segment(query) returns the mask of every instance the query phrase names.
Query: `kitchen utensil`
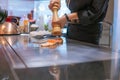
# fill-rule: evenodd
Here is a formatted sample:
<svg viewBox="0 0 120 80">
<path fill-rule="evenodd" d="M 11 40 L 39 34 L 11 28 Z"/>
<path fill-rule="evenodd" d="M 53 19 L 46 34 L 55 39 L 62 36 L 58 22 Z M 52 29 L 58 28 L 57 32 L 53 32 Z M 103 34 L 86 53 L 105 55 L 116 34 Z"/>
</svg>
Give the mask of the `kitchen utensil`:
<svg viewBox="0 0 120 80">
<path fill-rule="evenodd" d="M 19 28 L 18 28 L 17 24 L 16 24 L 13 22 L 5 22 L 1 24 L 0 25 L 0 35 L 7 35 L 20 34 Z"/>
<path fill-rule="evenodd" d="M 52 24 L 53 29 L 52 30 L 52 35 L 57 36 L 61 36 L 62 33 L 60 25 L 56 23 Z M 52 11 L 53 15 L 52 20 L 53 22 L 58 20 L 58 7 L 56 6 L 60 3 L 55 3 L 53 6 Z"/>
</svg>

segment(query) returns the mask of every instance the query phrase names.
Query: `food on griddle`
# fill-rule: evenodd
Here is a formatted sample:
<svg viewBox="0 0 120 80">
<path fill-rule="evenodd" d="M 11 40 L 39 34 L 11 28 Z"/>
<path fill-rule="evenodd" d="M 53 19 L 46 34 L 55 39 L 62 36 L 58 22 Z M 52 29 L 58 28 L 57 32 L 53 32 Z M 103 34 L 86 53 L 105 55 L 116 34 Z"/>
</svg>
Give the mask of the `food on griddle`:
<svg viewBox="0 0 120 80">
<path fill-rule="evenodd" d="M 41 47 L 48 47 L 56 45 L 56 43 L 51 41 L 49 43 L 48 41 L 46 42 L 42 44 L 41 43 Z"/>
<path fill-rule="evenodd" d="M 63 43 L 63 39 L 61 38 L 57 38 L 55 39 L 58 44 L 62 44 Z"/>
<path fill-rule="evenodd" d="M 45 47 L 54 48 L 63 43 L 63 42 L 62 38 L 57 38 L 53 39 L 48 39 L 47 42 L 46 42 L 42 44 L 41 43 L 41 47 Z"/>
</svg>

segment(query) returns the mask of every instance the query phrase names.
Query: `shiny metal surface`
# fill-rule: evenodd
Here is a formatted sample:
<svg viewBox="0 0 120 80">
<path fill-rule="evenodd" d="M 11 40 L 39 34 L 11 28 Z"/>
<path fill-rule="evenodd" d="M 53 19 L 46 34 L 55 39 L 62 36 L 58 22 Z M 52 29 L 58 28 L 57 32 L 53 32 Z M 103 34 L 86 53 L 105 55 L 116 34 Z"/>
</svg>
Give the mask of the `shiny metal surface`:
<svg viewBox="0 0 120 80">
<path fill-rule="evenodd" d="M 15 53 L 15 55 L 9 54 L 9 57 L 11 61 L 13 67 L 16 68 L 27 68 L 38 67 L 42 67 L 56 65 L 62 65 L 76 63 L 92 62 L 97 61 L 111 60 L 111 50 L 106 48 L 104 48 L 97 46 L 89 44 L 82 43 L 78 41 L 70 40 L 71 39 L 66 40 L 66 38 L 62 37 L 64 41 L 63 40 L 63 44 L 54 49 L 46 48 L 44 48 L 40 47 L 39 41 L 43 40 L 41 39 L 37 40 L 33 40 L 30 36 L 26 35 L 19 35 L 17 36 L 5 36 L 5 40 L 7 40 L 7 41 L 10 45 L 14 51 Z M 15 61 L 18 58 L 22 61 L 25 66 L 20 66 L 21 63 Z M 11 58 L 10 56 L 15 57 L 17 58 Z M 18 57 L 16 57 L 17 55 Z"/>
<path fill-rule="evenodd" d="M 5 55 L 4 55 L 6 52 L 1 44 L 0 43 L 0 76 L 0 80 L 18 80 L 13 78 L 15 77 L 13 76 L 11 68 L 6 58 L 5 59 Z M 1 43 L 1 39 L 3 44 L 4 43 L 5 43 L 2 39 L 3 38 L 0 38 L 0 42 Z M 6 45 L 7 44 L 5 44 L 5 45 Z"/>
<path fill-rule="evenodd" d="M 19 28 L 18 27 L 15 23 L 9 22 L 5 22 L 2 24 L 0 24 L 0 35 L 7 35 L 16 34 L 20 34 Z"/>
<path fill-rule="evenodd" d="M 107 48 L 94 45 L 77 41 L 72 40 L 62 37 L 63 39 L 63 44 L 54 49 L 52 48 L 44 48 L 40 47 L 40 43 L 42 42 L 42 39 L 38 39 L 32 38 L 28 35 L 14 35 L 12 36 L 1 36 L 0 39 L 1 40 L 0 43 L 4 48 L 5 53 L 4 53 L 7 57 L 5 58 L 9 61 L 8 62 L 14 73 L 16 78 L 15 80 L 27 80 L 25 79 L 32 80 L 56 80 L 56 79 L 59 80 L 107 80 L 118 79 L 119 75 L 119 56 L 113 54 L 113 53 L 110 48 Z"/>
<path fill-rule="evenodd" d="M 111 69 L 111 80 L 120 80 L 120 30 L 119 32 L 120 28 L 120 21 L 119 23 L 120 19 L 120 15 L 119 17 L 120 11 L 120 5 L 119 7 L 120 3 L 119 0 L 114 0 L 114 10 L 113 8 L 114 12 L 114 13 L 113 17 L 114 15 L 113 20 L 113 30 L 112 45 L 112 52 L 113 50 L 112 56 L 115 56 L 115 59 L 113 59 Z"/>
</svg>

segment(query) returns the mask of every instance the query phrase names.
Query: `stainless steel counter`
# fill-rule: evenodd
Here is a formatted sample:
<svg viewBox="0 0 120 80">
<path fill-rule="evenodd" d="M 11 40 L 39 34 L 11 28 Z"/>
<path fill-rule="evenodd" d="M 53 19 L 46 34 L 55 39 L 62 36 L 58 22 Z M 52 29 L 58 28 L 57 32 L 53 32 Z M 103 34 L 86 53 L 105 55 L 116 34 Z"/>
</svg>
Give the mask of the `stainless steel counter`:
<svg viewBox="0 0 120 80">
<path fill-rule="evenodd" d="M 74 80 L 75 76 L 79 75 L 81 76 L 76 77 L 76 80 L 102 80 L 103 77 L 99 78 L 99 77 L 94 78 L 92 77 L 93 75 L 95 77 L 92 73 L 88 74 L 90 72 L 95 70 L 95 73 L 97 76 L 101 72 L 105 71 L 100 65 L 102 61 L 102 63 L 107 61 L 109 63 L 113 57 L 111 57 L 111 49 L 110 49 L 103 47 L 98 46 L 73 40 L 67 39 L 64 37 L 60 37 L 63 38 L 63 44 L 58 46 L 58 47 L 53 49 L 51 48 L 44 48 L 40 47 L 40 43 L 42 42 L 42 39 L 37 39 L 33 38 L 28 35 L 14 35 L 12 36 L 4 36 L 0 37 L 1 39 L 1 43 L 4 48 L 6 52 L 5 54 L 7 57 L 8 61 L 10 64 L 16 75 L 14 76 L 17 76 L 15 80 L 54 80 Z M 54 79 L 51 77 L 53 76 L 55 76 L 54 73 L 54 69 L 59 71 L 62 67 L 62 74 L 63 72 L 61 79 Z M 86 65 L 87 67 L 86 70 L 84 71 L 79 72 L 79 70 L 84 70 L 83 69 L 79 69 L 80 64 L 81 65 Z M 74 70 L 75 68 L 75 72 L 72 73 L 74 74 L 69 73 L 69 71 L 73 69 L 66 70 L 70 68 L 66 68 L 71 66 Z M 75 74 L 77 74 L 73 76 L 73 79 L 71 78 L 67 76 L 67 73 L 71 74 L 71 75 Z M 97 73 L 97 67 L 100 68 L 99 73 Z M 82 79 L 81 73 L 81 72 L 84 73 L 83 77 Z M 85 78 L 85 75 L 91 77 Z M 53 69 L 53 73 L 49 72 Z M 50 76 L 47 78 L 45 76 L 45 75 Z M 87 70 L 88 72 L 87 74 L 85 71 L 86 71 Z M 53 75 L 51 76 L 50 77 L 51 73 Z M 92 67 L 89 66 L 92 65 Z M 81 68 L 85 68 L 85 66 L 84 67 Z M 102 75 L 103 76 L 104 72 Z M 110 68 L 109 66 L 108 68 Z M 43 71 L 43 75 L 42 73 Z M 66 78 L 68 77 L 68 79 Z M 42 75 L 39 75 L 40 74 Z M 63 79 L 64 78 L 66 79 Z M 88 68 L 88 70 L 87 69 Z"/>
</svg>

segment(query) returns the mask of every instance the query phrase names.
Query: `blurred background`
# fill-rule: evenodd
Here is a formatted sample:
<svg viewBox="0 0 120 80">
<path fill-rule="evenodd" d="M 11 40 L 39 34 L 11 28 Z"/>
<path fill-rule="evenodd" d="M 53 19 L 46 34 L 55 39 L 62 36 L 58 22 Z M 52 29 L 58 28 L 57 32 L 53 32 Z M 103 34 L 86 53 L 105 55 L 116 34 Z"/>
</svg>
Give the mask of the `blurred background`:
<svg viewBox="0 0 120 80">
<path fill-rule="evenodd" d="M 32 11 L 33 11 L 34 17 L 34 19 L 37 19 L 42 17 L 43 18 L 44 18 L 45 23 L 47 21 L 50 16 L 51 18 L 52 12 L 48 9 L 48 5 L 50 0 L 0 0 L 0 6 L 3 8 L 8 10 L 8 15 L 11 16 L 12 15 L 13 16 L 17 16 L 22 17 L 26 15 Z M 59 16 L 63 15 L 65 13 L 69 13 L 69 11 L 67 7 L 66 8 L 65 0 L 62 0 L 61 3 L 62 4 L 61 8 L 58 13 L 59 13 Z"/>
<path fill-rule="evenodd" d="M 51 20 L 52 12 L 49 10 L 48 5 L 50 0 L 0 0 L 0 4 L 1 8 L 7 9 L 8 11 L 8 16 L 16 16 L 22 18 L 32 13 L 33 20 L 35 20 L 37 25 L 39 25 L 41 28 L 41 30 L 43 30 L 42 27 L 43 29 L 44 25 L 48 24 L 46 25 L 51 26 L 50 22 Z M 111 44 L 112 33 L 113 29 L 112 31 L 113 27 L 112 29 L 113 19 L 113 14 L 114 4 L 114 0 L 109 0 L 109 5 L 108 9 L 107 14 L 103 23 L 103 31 L 100 43 L 101 45 L 110 46 Z M 65 13 L 70 13 L 69 9 L 66 7 L 65 0 L 61 0 L 61 3 L 62 5 L 59 11 L 58 10 L 58 15 L 60 16 L 64 14 Z"/>
</svg>

